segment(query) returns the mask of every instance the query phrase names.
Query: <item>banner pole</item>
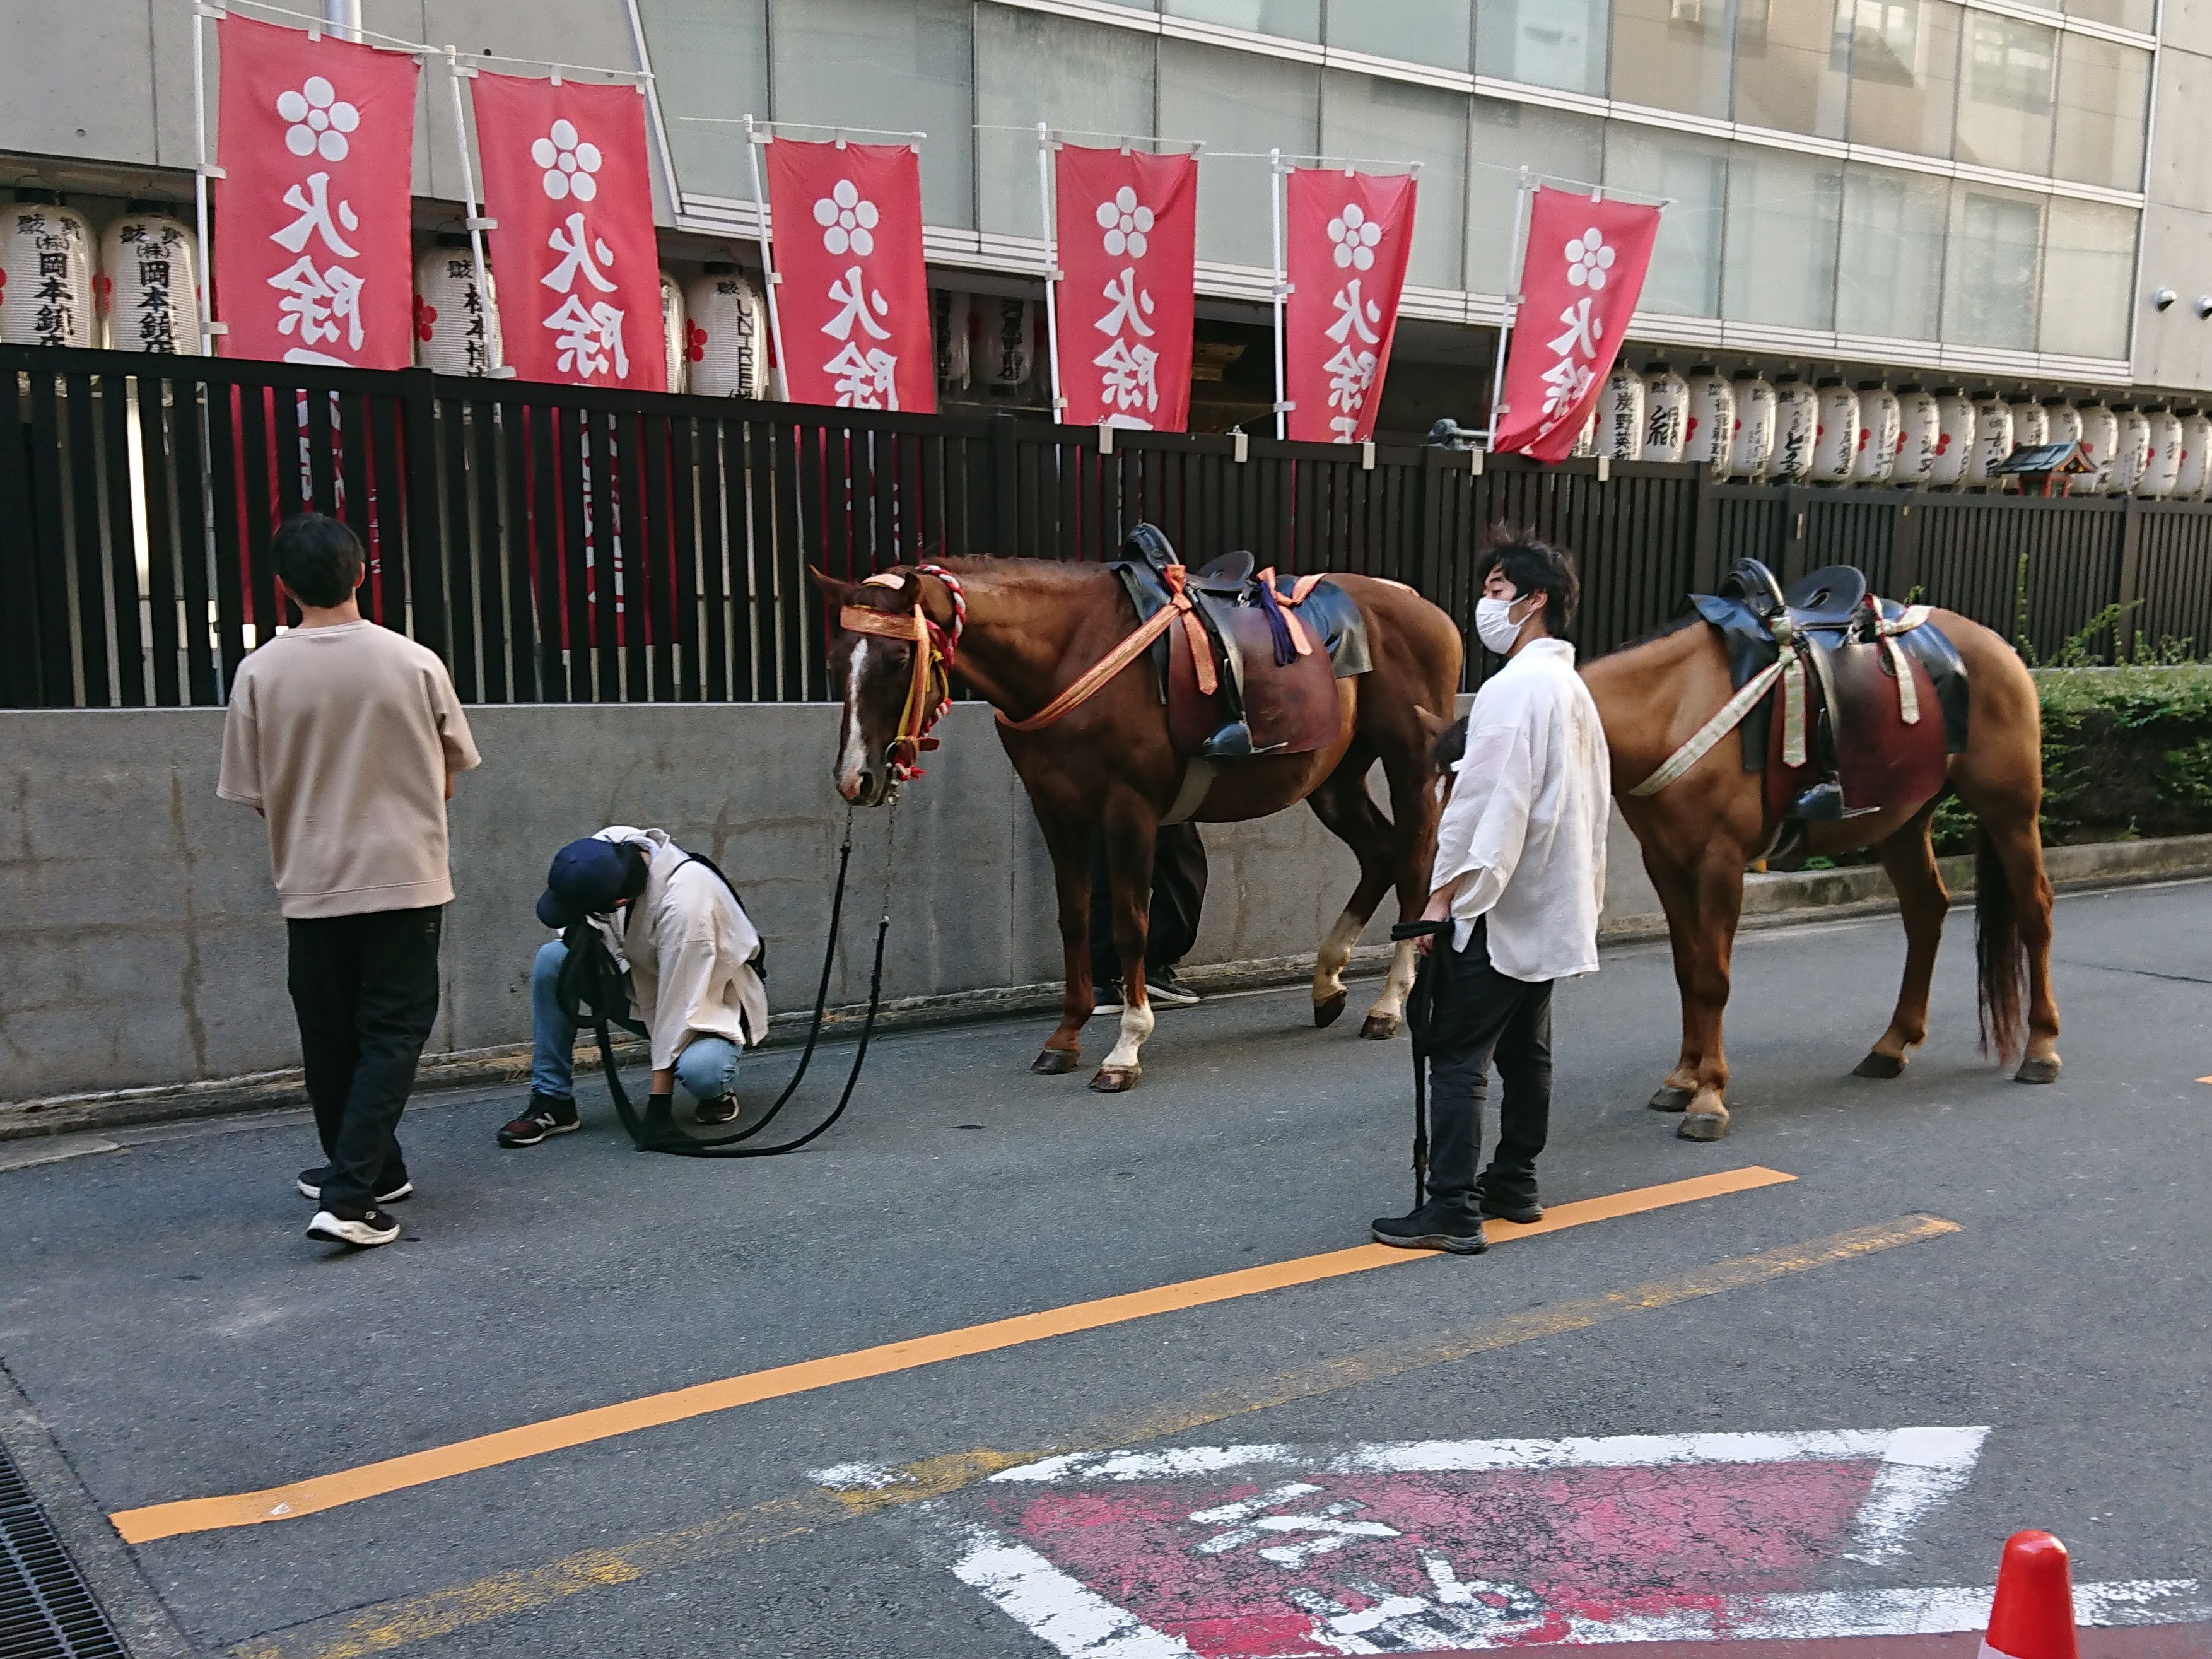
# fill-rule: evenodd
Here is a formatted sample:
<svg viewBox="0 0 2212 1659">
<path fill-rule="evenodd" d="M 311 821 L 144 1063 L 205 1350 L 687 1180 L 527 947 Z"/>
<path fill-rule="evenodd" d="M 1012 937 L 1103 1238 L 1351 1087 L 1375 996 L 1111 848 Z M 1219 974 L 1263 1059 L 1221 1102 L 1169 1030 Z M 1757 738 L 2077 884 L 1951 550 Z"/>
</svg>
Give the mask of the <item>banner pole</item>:
<svg viewBox="0 0 2212 1659">
<path fill-rule="evenodd" d="M 1287 293 L 1283 237 L 1283 170 L 1280 148 L 1271 149 L 1271 195 L 1275 392 L 1274 407 L 1276 439 L 1279 441 L 1286 437 L 1286 414 L 1289 406 L 1285 400 L 1285 301 Z"/>
<path fill-rule="evenodd" d="M 749 113 L 744 118 L 760 247 L 775 364 L 776 391 L 779 400 L 789 401 L 787 374 L 777 295 L 780 279 L 774 268 L 767 208 L 763 195 L 759 158 L 760 146 L 773 140 L 773 135 L 758 133 L 754 118 Z"/>
<path fill-rule="evenodd" d="M 211 254 L 210 246 L 209 165 L 205 106 L 204 40 L 207 8 L 196 4 L 192 20 L 193 69 L 193 102 L 197 149 L 196 182 L 196 207 L 198 241 L 198 295 L 202 355 L 210 356 L 216 355 L 211 312 Z"/>
<path fill-rule="evenodd" d="M 1484 441 L 1485 450 L 1494 450 L 1496 438 L 1504 409 L 1500 406 L 1506 370 L 1507 349 L 1522 298 L 1522 282 L 1525 232 L 1533 187 L 1528 168 L 1520 168 L 1515 223 L 1509 270 L 1512 289 L 1506 297 L 1494 368 L 1490 422 Z"/>
<path fill-rule="evenodd" d="M 1066 405 L 1062 389 L 1060 361 L 1056 319 L 1056 289 L 1063 276 L 1058 266 L 1050 158 L 1054 147 L 1047 124 L 1040 122 L 1037 126 L 1040 197 L 1042 223 L 1046 312 L 1053 422 L 1061 423 Z"/>
<path fill-rule="evenodd" d="M 483 237 L 483 231 L 496 228 L 495 222 L 480 214 L 461 88 L 462 77 L 473 78 L 477 71 L 459 66 L 457 46 L 448 44 L 444 49 L 447 61 L 457 143 L 464 180 L 465 210 L 465 224 L 470 237 L 480 300 L 485 310 L 488 375 L 491 378 L 507 378 L 503 363 L 503 336 Z"/>
</svg>

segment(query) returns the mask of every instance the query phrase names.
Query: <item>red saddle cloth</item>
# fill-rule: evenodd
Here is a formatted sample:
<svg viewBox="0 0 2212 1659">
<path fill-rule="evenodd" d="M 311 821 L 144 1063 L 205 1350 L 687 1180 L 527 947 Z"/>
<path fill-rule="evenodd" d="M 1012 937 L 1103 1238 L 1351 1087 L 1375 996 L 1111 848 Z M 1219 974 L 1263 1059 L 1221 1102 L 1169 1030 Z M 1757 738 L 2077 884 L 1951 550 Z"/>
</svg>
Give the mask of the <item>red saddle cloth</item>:
<svg viewBox="0 0 2212 1659">
<path fill-rule="evenodd" d="M 1785 706 L 1778 700 L 1770 727 L 1764 792 L 1769 817 L 1780 817 L 1802 790 L 1822 779 L 1822 744 L 1828 744 L 1848 811 L 1918 806 L 1936 793 L 1946 782 L 1948 759 L 1945 725 L 1933 680 L 1918 660 L 1903 653 L 1889 653 L 1877 641 L 1828 641 L 1820 633 L 1808 634 L 1806 764 L 1791 768 L 1784 759 L 1789 725 Z M 1900 664 L 1912 679 L 1914 720 L 1908 722 L 1897 676 Z"/>
<path fill-rule="evenodd" d="M 1293 656 L 1288 665 L 1277 666 L 1273 634 L 1266 611 L 1259 605 L 1224 605 L 1212 612 L 1242 655 L 1244 714 L 1256 754 L 1299 754 L 1320 751 L 1333 744 L 1342 733 L 1342 716 L 1331 657 L 1321 641 L 1310 638 L 1311 651 Z M 1200 690 L 1187 629 L 1177 627 L 1170 631 L 1167 708 L 1170 739 L 1176 754 L 1191 757 L 1233 716 L 1228 697 L 1218 688 L 1211 695 Z M 1215 665 L 1217 688 L 1223 670 Z"/>
</svg>

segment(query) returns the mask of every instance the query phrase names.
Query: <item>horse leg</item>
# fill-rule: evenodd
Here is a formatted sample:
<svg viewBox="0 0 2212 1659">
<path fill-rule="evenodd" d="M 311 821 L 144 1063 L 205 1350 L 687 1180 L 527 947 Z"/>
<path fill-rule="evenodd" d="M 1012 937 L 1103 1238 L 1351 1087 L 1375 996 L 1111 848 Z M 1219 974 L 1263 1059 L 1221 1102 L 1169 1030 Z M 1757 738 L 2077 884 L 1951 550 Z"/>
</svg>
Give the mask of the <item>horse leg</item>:
<svg viewBox="0 0 2212 1659">
<path fill-rule="evenodd" d="M 2057 1080 L 2062 1063 L 2055 1046 L 2060 1024 L 2051 982 L 2050 952 L 2052 933 L 2053 892 L 2043 864 L 2039 827 L 2033 812 L 2018 812 L 1983 819 L 1984 832 L 1991 841 L 2008 892 L 2010 915 L 2019 948 L 2026 957 L 2027 980 L 2027 1039 L 2015 1080 L 2045 1085 Z M 1978 884 L 1997 876 L 1984 858 Z"/>
<path fill-rule="evenodd" d="M 1927 1012 L 1933 972 L 1949 901 L 1933 851 L 1929 831 L 1936 806 L 1932 801 L 1917 816 L 1878 845 L 1877 851 L 1899 897 L 1908 946 L 1899 997 L 1890 1026 L 1854 1070 L 1856 1076 L 1872 1079 L 1894 1078 L 1903 1073 L 1911 1049 L 1924 1042 L 1927 1033 Z"/>
<path fill-rule="evenodd" d="M 1643 861 L 1664 910 L 1680 1004 L 1682 1041 L 1677 1060 L 1648 1103 L 1652 1110 L 1680 1113 L 1687 1109 L 1695 1092 L 1701 1054 L 1696 1044 L 1692 1012 L 1693 950 L 1697 924 L 1696 888 L 1689 875 L 1673 864 L 1656 856 L 1647 847 Z"/>
<path fill-rule="evenodd" d="M 1729 1113 L 1723 1098 L 1729 1074 L 1722 1039 L 1723 1014 L 1729 994 L 1732 946 L 1741 910 L 1743 872 L 1739 848 L 1726 841 L 1705 849 L 1692 876 L 1696 897 L 1696 921 L 1688 939 L 1688 976 L 1681 977 L 1682 956 L 1678 952 L 1678 975 L 1685 996 L 1685 1056 L 1693 1050 L 1698 1056 L 1692 1092 L 1676 1133 L 1683 1139 L 1711 1141 L 1724 1138 L 1729 1127 Z"/>
<path fill-rule="evenodd" d="M 1091 1089 L 1103 1093 L 1124 1091 L 1137 1085 L 1141 1075 L 1139 1048 L 1154 1028 L 1155 1017 L 1149 1006 L 1145 965 L 1157 823 L 1149 816 L 1109 811 L 1104 826 L 1105 848 L 1110 881 L 1114 942 L 1121 967 L 1124 998 L 1117 1041 L 1090 1083 Z"/>
<path fill-rule="evenodd" d="M 1326 1028 L 1342 1014 L 1348 998 L 1341 976 L 1359 936 L 1394 878 L 1388 854 L 1394 828 L 1368 793 L 1364 778 L 1374 757 L 1361 745 L 1356 745 L 1328 778 L 1307 799 L 1322 823 L 1348 846 L 1359 861 L 1360 875 L 1355 891 L 1318 949 L 1312 991 L 1316 1025 Z"/>
<path fill-rule="evenodd" d="M 1401 922 L 1417 921 L 1426 906 L 1435 861 L 1437 828 L 1442 808 L 1435 794 L 1426 748 L 1383 760 L 1391 793 L 1392 818 L 1382 825 L 1390 834 L 1391 876 L 1398 892 Z M 1380 1040 L 1395 1036 L 1400 1028 L 1404 1004 L 1413 983 L 1418 959 L 1413 940 L 1397 942 L 1382 993 L 1363 1022 L 1362 1037 Z"/>
<path fill-rule="evenodd" d="M 1054 1076 L 1073 1072 L 1080 1060 L 1080 1030 L 1091 1015 L 1095 1000 L 1088 941 L 1090 908 L 1090 825 L 1081 819 L 1065 819 L 1039 812 L 1038 818 L 1053 863 L 1064 955 L 1064 991 L 1062 1018 L 1031 1066 L 1034 1073 Z"/>
</svg>

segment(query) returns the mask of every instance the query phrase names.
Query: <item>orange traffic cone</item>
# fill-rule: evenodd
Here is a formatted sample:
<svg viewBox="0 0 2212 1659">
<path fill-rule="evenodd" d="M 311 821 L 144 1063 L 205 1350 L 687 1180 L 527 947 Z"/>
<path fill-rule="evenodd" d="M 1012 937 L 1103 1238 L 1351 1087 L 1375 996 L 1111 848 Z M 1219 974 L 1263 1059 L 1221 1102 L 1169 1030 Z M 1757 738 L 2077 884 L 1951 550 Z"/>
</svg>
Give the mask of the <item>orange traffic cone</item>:
<svg viewBox="0 0 2212 1659">
<path fill-rule="evenodd" d="M 1980 1650 L 1980 1659 L 2079 1659 L 2068 1553 L 2063 1542 L 2045 1531 L 2028 1530 L 2015 1534 L 2006 1541 L 1988 1631 Z"/>
</svg>

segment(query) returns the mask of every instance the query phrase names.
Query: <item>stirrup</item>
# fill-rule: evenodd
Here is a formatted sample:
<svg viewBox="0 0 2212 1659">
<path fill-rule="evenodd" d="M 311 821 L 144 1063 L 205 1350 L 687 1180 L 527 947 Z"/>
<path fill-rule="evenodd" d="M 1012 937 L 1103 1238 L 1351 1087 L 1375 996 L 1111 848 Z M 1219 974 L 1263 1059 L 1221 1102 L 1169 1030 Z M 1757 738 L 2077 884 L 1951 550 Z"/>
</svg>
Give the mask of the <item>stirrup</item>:
<svg viewBox="0 0 2212 1659">
<path fill-rule="evenodd" d="M 1830 778 L 1807 788 L 1796 798 L 1785 816 L 1801 822 L 1838 822 L 1880 811 L 1875 807 L 1850 808 L 1846 803 L 1839 781 Z"/>
<path fill-rule="evenodd" d="M 1249 725 L 1241 720 L 1226 724 L 1205 741 L 1199 751 L 1200 757 L 1211 760 L 1250 757 L 1255 753 Z"/>
</svg>

